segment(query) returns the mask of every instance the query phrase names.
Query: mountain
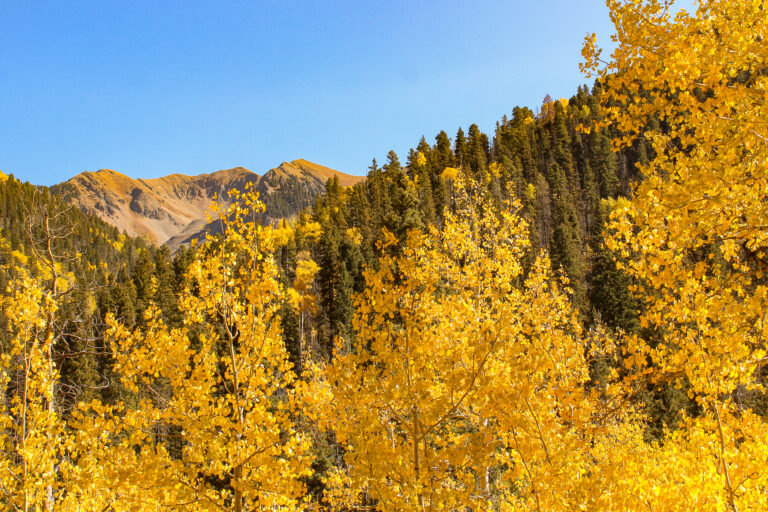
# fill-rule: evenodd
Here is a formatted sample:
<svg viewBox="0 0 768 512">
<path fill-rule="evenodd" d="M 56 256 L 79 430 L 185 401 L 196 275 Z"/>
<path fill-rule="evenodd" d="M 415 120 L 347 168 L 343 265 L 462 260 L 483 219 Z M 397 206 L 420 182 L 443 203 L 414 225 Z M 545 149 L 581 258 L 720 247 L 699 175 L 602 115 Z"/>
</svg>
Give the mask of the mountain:
<svg viewBox="0 0 768 512">
<path fill-rule="evenodd" d="M 79 207 L 87 213 L 93 213 L 132 236 L 145 236 L 154 243 L 160 244 L 182 232 L 201 228 L 212 200 L 231 188 L 241 188 L 248 182 L 258 182 L 259 176 L 246 169 L 238 167 L 209 174 L 194 176 L 175 174 L 155 179 L 133 179 L 113 170 L 103 169 L 96 172 L 83 172 L 64 183 L 53 187 L 53 192 Z"/>
<path fill-rule="evenodd" d="M 265 206 L 265 211 L 261 221 L 267 223 L 286 218 L 290 218 L 313 204 L 316 197 L 326 192 L 326 184 L 329 179 L 337 178 L 341 186 L 350 186 L 365 180 L 365 177 L 346 174 L 306 160 L 301 159 L 290 162 L 283 162 L 278 166 L 269 170 L 256 183 L 256 189 Z M 219 228 L 218 223 L 203 225 L 202 222 L 193 229 L 187 229 L 164 242 L 173 252 L 181 245 L 187 244 L 194 238 L 200 238 L 204 232 L 216 232 Z"/>
<path fill-rule="evenodd" d="M 84 172 L 52 188 L 53 192 L 88 213 L 93 213 L 132 236 L 143 236 L 157 245 L 166 243 L 173 249 L 197 235 L 205 228 L 210 206 L 216 197 L 226 200 L 226 192 L 232 188 L 242 190 L 248 182 L 257 188 L 266 206 L 265 221 L 289 217 L 310 205 L 316 196 L 324 191 L 326 180 L 337 176 L 341 185 L 349 186 L 366 178 L 350 175 L 304 160 L 296 160 L 291 162 L 284 162 L 261 176 L 247 169 L 240 167 L 194 176 L 176 174 L 154 179 L 134 179 L 113 170 L 103 169 L 96 172 Z"/>
<path fill-rule="evenodd" d="M 319 184 L 323 189 L 327 180 L 337 177 L 341 186 L 346 188 L 364 180 L 365 176 L 358 176 L 342 173 L 330 168 L 302 159 L 298 159 L 291 162 L 284 162 L 278 167 L 273 169 L 265 175 L 265 179 L 273 172 L 275 176 L 292 176 L 308 182 L 312 180 Z"/>
<path fill-rule="evenodd" d="M 267 172 L 259 181 L 257 188 L 266 207 L 266 214 L 271 220 L 290 217 L 311 205 L 317 195 L 325 192 L 326 183 L 329 179 L 338 178 L 339 184 L 344 187 L 351 186 L 366 179 L 365 177 L 346 174 L 299 158 L 291 162 L 284 162 Z"/>
</svg>

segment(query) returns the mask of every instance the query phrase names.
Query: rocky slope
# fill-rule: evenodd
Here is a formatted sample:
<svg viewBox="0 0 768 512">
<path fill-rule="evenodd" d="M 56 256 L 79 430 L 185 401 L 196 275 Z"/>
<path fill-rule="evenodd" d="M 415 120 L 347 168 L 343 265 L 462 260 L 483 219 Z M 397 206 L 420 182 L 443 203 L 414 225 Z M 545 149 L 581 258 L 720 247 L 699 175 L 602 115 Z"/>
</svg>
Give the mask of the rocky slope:
<svg viewBox="0 0 768 512">
<path fill-rule="evenodd" d="M 273 220 L 292 216 L 309 205 L 324 188 L 328 178 L 338 177 L 340 184 L 347 187 L 361 181 L 364 177 L 350 175 L 304 160 L 285 162 L 261 176 L 241 167 L 194 176 L 176 174 L 154 179 L 133 179 L 113 170 L 103 169 L 96 172 L 84 172 L 52 188 L 54 192 L 88 213 L 93 213 L 132 236 L 143 236 L 155 244 L 166 243 L 173 249 L 197 235 L 205 228 L 210 206 L 215 197 L 226 198 L 226 191 L 234 188 L 242 190 L 247 183 L 252 183 L 260 193 L 267 208 L 265 220 Z"/>
</svg>

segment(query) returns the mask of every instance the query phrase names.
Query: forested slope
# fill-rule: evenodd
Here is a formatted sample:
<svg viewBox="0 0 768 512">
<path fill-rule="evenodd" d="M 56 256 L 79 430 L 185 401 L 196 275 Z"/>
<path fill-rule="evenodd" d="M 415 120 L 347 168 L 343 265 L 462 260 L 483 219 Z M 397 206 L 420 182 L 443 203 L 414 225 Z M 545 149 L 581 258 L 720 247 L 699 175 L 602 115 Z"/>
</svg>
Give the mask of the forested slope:
<svg viewBox="0 0 768 512">
<path fill-rule="evenodd" d="M 313 297 L 305 308 L 282 307 L 281 313 L 287 350 L 298 369 L 304 351 L 322 359 L 330 357 L 335 337 L 353 337 L 354 295 L 364 290 L 364 269 L 377 266 L 384 233 L 389 232 L 402 241 L 410 229 L 442 228 L 445 214 L 455 206 L 451 180 L 461 171 L 474 183 L 474 194 L 487 198 L 499 209 L 509 198 L 520 198 L 521 216 L 528 222 L 531 247 L 523 257 L 527 268 L 541 250 L 551 255 L 554 270 L 567 275 L 582 321 L 635 332 L 639 327 L 639 305 L 627 289 L 630 282 L 603 249 L 601 232 L 616 198 L 628 195 L 641 178 L 635 164 L 648 161 L 648 145 L 641 139 L 630 148 L 614 153 L 610 144 L 611 131 L 585 129 L 603 118 L 595 95 L 583 86 L 569 101 L 546 98 L 538 113 L 521 106 L 498 122 L 493 136 L 482 133 L 475 124 L 451 138 L 443 130 L 430 145 L 423 137 L 402 162 L 393 151 L 381 167 L 374 159 L 366 180 L 328 180 L 322 193 L 315 189 L 318 171 L 286 163 L 266 174 L 256 189 L 264 198 L 267 210 L 279 216 L 309 203 L 315 195 L 314 203 L 290 225 L 284 221 L 280 226 L 286 240 L 276 251 L 283 285 L 290 288 L 307 268 L 316 268 L 309 282 L 299 283 Z M 46 216 L 56 219 L 51 235 L 54 259 L 77 277 L 78 301 L 90 304 L 87 344 L 101 344 L 97 350 L 74 350 L 76 357 L 61 355 L 66 367 L 88 368 L 72 378 L 71 389 L 84 390 L 82 379 L 103 395 L 113 393 L 114 382 L 108 382 L 109 350 L 101 340 L 104 315 L 113 313 L 130 325 L 142 325 L 144 311 L 151 302 L 157 303 L 171 326 L 179 321 L 177 299 L 185 284 L 184 274 L 195 250 L 182 246 L 173 257 L 167 247 L 157 247 L 119 233 L 116 228 L 65 203 L 43 187 L 22 184 L 13 178 L 1 183 L 4 235 L 12 250 L 19 250 L 31 259 L 48 257 L 42 249 L 48 235 L 40 231 Z M 660 408 L 678 410 L 680 405 L 666 403 Z M 38 255 L 33 250 L 32 239 L 38 245 Z"/>
<path fill-rule="evenodd" d="M 309 213 L 300 218 L 296 242 L 285 249 L 282 257 L 290 278 L 297 251 L 308 250 L 320 267 L 317 284 L 320 301 L 315 323 L 321 349 L 327 356 L 334 336 L 349 331 L 353 292 L 361 290 L 363 267 L 376 264 L 376 247 L 384 228 L 402 240 L 409 229 L 442 226 L 444 209 L 453 207 L 453 193 L 445 173 L 446 168 L 463 168 L 476 183 L 477 193 L 491 197 L 497 206 L 513 196 L 521 199 L 524 217 L 529 223 L 532 249 L 526 260 L 530 263 L 540 249 L 550 253 L 555 269 L 562 269 L 569 278 L 577 307 L 588 324 L 598 318 L 605 324 L 631 331 L 638 329 L 638 305 L 627 291 L 627 280 L 603 250 L 601 233 L 614 200 L 619 197 L 627 197 L 642 178 L 635 164 L 648 162 L 648 144 L 641 138 L 632 146 L 617 153 L 611 149 L 611 132 L 607 129 L 585 129 L 603 119 L 596 97 L 584 86 L 569 100 L 554 101 L 547 97 L 538 114 L 527 108 L 515 108 L 511 117 L 504 116 L 490 137 L 471 124 L 466 133 L 460 127 L 453 140 L 443 131 L 436 135 L 432 145 L 423 137 L 402 162 L 393 151 L 381 167 L 374 160 L 366 181 L 345 189 L 332 180 Z M 301 226 L 317 222 L 322 233 L 317 240 L 301 239 Z"/>
</svg>

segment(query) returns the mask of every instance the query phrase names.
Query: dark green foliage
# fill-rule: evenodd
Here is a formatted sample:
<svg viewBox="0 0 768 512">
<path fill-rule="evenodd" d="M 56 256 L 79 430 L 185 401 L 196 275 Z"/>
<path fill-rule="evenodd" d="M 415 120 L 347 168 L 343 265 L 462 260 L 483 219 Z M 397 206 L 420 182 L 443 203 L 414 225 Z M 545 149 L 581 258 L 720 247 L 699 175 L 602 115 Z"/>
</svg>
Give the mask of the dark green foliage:
<svg viewBox="0 0 768 512">
<path fill-rule="evenodd" d="M 473 177 L 477 178 L 481 178 L 483 171 L 486 169 L 490 155 L 490 150 L 488 136 L 480 131 L 476 124 L 472 124 L 469 128 L 468 133 L 468 140 L 464 157 L 462 161 Z"/>
<path fill-rule="evenodd" d="M 593 257 L 590 292 L 589 299 L 594 311 L 605 324 L 614 329 L 620 329 L 628 333 L 638 333 L 640 328 L 639 314 L 640 310 L 640 303 L 632 294 L 629 289 L 631 285 L 635 284 L 627 274 L 619 270 L 612 254 L 600 242 L 595 249 Z M 600 209 L 600 226 L 603 226 L 607 219 L 609 213 L 607 203 L 603 202 Z"/>
<path fill-rule="evenodd" d="M 317 200 L 308 219 L 319 223 L 324 231 L 321 239 L 306 246 L 321 267 L 318 282 L 320 292 L 319 313 L 314 324 L 324 326 L 316 333 L 322 346 L 331 348 L 334 336 L 350 334 L 351 290 L 360 289 L 362 265 L 376 265 L 377 245 L 382 239 L 382 229 L 386 229 L 402 241 L 409 229 L 423 229 L 430 225 L 441 226 L 444 210 L 451 207 L 451 184 L 441 176 L 446 167 L 459 167 L 479 185 L 481 194 L 488 194 L 498 206 L 513 195 L 521 200 L 524 217 L 528 220 L 532 249 L 525 261 L 530 264 L 540 249 L 549 252 L 555 266 L 567 275 L 578 307 L 587 323 L 600 319 L 608 326 L 633 332 L 636 328 L 638 306 L 627 289 L 626 279 L 602 247 L 603 213 L 600 200 L 628 193 L 640 176 L 634 169 L 637 162 L 648 157 L 644 144 L 617 154 L 612 151 L 610 140 L 614 134 L 605 129 L 580 131 L 579 126 L 602 120 L 596 97 L 584 85 L 570 101 L 554 101 L 547 97 L 539 115 L 526 107 L 515 107 L 510 117 L 498 122 L 492 140 L 473 123 L 466 133 L 459 127 L 453 143 L 444 131 L 438 133 L 432 146 L 422 137 L 408 155 L 405 167 L 391 150 L 383 168 L 374 160 L 369 169 L 367 181 L 345 190 L 332 182 L 327 185 L 326 194 Z M 347 234 L 349 227 L 359 231 L 359 246 Z"/>
<path fill-rule="evenodd" d="M 301 349 L 299 338 L 300 338 L 298 322 L 295 309 L 284 299 L 279 310 L 281 324 L 283 331 L 283 338 L 290 363 L 297 374 L 300 374 L 302 370 Z M 285 278 L 282 285 L 287 288 L 289 284 Z"/>
</svg>

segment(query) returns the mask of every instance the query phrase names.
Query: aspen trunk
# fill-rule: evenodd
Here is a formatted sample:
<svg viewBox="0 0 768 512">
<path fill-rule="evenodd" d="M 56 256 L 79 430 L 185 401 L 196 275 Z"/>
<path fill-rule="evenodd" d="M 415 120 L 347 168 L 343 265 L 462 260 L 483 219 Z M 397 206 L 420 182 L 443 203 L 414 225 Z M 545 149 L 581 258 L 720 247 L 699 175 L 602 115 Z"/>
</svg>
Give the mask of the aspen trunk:
<svg viewBox="0 0 768 512">
<path fill-rule="evenodd" d="M 234 493 L 234 512 L 242 512 L 243 508 L 243 502 L 242 490 L 240 489 L 240 485 L 242 477 L 242 466 L 237 466 L 234 471 L 234 479 L 233 483 Z"/>
</svg>

